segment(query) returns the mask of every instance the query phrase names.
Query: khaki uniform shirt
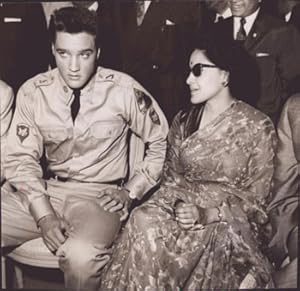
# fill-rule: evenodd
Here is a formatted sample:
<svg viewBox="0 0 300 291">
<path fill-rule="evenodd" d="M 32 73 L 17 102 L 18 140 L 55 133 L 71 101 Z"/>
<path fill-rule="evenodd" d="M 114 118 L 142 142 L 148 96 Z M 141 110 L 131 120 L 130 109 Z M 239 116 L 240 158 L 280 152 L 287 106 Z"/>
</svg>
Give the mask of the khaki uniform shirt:
<svg viewBox="0 0 300 291">
<path fill-rule="evenodd" d="M 148 94 L 144 88 L 128 75 L 112 70 L 99 67 L 95 75 L 81 91 L 80 101 L 81 106 L 74 125 L 71 116 L 70 106 L 74 98 L 72 90 L 64 83 L 57 69 L 41 74 L 27 81 L 20 89 L 17 96 L 17 106 L 8 139 L 10 145 L 7 155 L 5 166 L 7 178 L 11 184 L 15 186 L 24 197 L 24 201 L 37 222 L 42 217 L 53 212 L 47 196 L 47 192 L 42 176 L 42 170 L 39 163 L 44 147 L 50 170 L 56 175 L 81 182 L 105 183 L 117 180 L 125 177 L 128 169 L 127 157 L 128 145 L 128 134 L 129 128 L 138 135 L 147 146 L 146 158 L 141 162 L 132 178 L 127 182 L 126 187 L 134 197 L 140 198 L 159 181 L 165 157 L 168 126 L 164 115 L 154 99 Z"/>
<path fill-rule="evenodd" d="M 5 155 L 6 144 L 7 134 L 11 121 L 12 117 L 12 106 L 14 97 L 12 88 L 10 88 L 7 84 L 0 80 L 0 141 L 1 145 L 0 160 L 1 170 L 0 168 L 1 174 L 1 178 L 0 182 L 1 182 L 5 179 L 4 178 L 3 159 Z"/>
</svg>

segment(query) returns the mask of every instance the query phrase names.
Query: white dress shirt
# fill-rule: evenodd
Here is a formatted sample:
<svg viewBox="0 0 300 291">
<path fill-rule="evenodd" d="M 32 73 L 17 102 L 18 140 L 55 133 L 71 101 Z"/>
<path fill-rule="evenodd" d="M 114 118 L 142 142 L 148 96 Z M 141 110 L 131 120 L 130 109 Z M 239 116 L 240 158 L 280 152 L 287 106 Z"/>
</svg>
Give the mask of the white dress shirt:
<svg viewBox="0 0 300 291">
<path fill-rule="evenodd" d="M 259 7 L 256 11 L 246 17 L 244 17 L 246 21 L 245 25 L 244 23 L 244 28 L 246 32 L 247 37 L 256 19 L 260 9 Z M 240 22 L 242 17 L 234 17 L 234 29 L 233 34 L 235 40 L 237 38 L 237 34 L 240 28 L 241 23 Z"/>
</svg>

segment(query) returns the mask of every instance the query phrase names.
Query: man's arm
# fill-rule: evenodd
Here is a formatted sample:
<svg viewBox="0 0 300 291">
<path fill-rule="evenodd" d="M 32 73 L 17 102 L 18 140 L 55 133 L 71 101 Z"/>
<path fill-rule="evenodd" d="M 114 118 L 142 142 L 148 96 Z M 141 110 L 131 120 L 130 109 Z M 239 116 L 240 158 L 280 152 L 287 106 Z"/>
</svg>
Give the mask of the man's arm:
<svg viewBox="0 0 300 291">
<path fill-rule="evenodd" d="M 299 163 L 296 158 L 293 140 L 293 133 L 290 121 L 291 100 L 291 97 L 284 106 L 278 126 L 278 145 L 275 162 L 275 170 L 273 179 L 274 183 L 273 188 L 273 196 L 268 208 L 269 214 L 274 236 L 269 244 L 271 257 L 271 258 L 279 266 L 288 252 L 287 241 L 295 225 L 292 218 L 295 211 L 298 205 L 299 196 Z"/>
<path fill-rule="evenodd" d="M 1 178 L 0 182 L 2 182 L 5 178 L 3 166 L 3 160 L 5 156 L 7 133 L 11 122 L 12 116 L 12 107 L 14 95 L 12 89 L 3 82 L 0 81 L 0 94 L 1 98 L 0 103 L 0 136 L 1 140 L 0 141 L 1 145 L 0 160 L 1 170 L 0 168 L 1 174 Z"/>
<path fill-rule="evenodd" d="M 280 120 L 278 126 L 278 145 L 276 154 L 275 165 L 273 193 L 273 197 L 271 202 L 268 208 L 270 212 L 277 210 L 278 215 L 282 215 L 286 212 L 289 212 L 288 207 L 292 204 L 298 201 L 298 196 L 297 192 L 299 187 L 298 182 L 299 177 L 298 162 L 295 153 L 294 145 L 293 141 L 292 130 L 290 122 L 289 112 L 291 104 L 289 99 L 283 109 Z"/>
<path fill-rule="evenodd" d="M 110 212 L 115 212 L 123 210 L 121 220 L 127 219 L 126 218 L 133 199 L 140 199 L 151 189 L 159 183 L 165 158 L 166 150 L 166 139 L 168 131 L 168 124 L 164 115 L 156 102 L 140 85 L 136 84 L 136 87 L 124 88 L 125 117 L 131 129 L 136 135 L 140 137 L 145 144 L 146 148 L 146 153 L 145 157 L 142 161 L 138 162 L 131 177 L 124 187 L 118 190 L 112 189 L 102 190 L 99 196 L 99 203 L 106 210 Z"/>
<path fill-rule="evenodd" d="M 43 138 L 34 120 L 34 107 L 33 96 L 35 93 L 36 88 L 33 84 L 25 83 L 18 92 L 17 99 L 16 109 L 12 123 L 9 132 L 7 141 L 8 145 L 6 158 L 4 168 L 5 166 L 6 176 L 8 180 L 19 192 L 22 196 L 22 200 L 26 208 L 28 208 L 37 223 L 43 216 L 55 213 L 46 195 L 45 185 L 42 176 L 42 170 L 39 163 L 43 150 Z"/>
<path fill-rule="evenodd" d="M 41 228 L 41 232 L 45 243 L 50 251 L 54 251 L 65 241 L 65 237 L 64 233 L 68 227 L 65 221 L 57 216 L 50 202 L 45 188 L 45 184 L 42 178 L 42 170 L 39 161 L 43 152 L 43 138 L 34 120 L 34 110 L 36 110 L 33 100 L 36 88 L 33 84 L 27 83 L 18 91 L 16 109 L 10 130 L 9 129 L 7 154 L 5 164 L 6 176 L 8 180 L 18 191 L 19 195 L 21 195 L 23 204 L 29 210 L 37 224 Z"/>
<path fill-rule="evenodd" d="M 129 190 L 130 194 L 130 197 L 140 199 L 151 189 L 159 183 L 166 154 L 166 140 L 169 128 L 167 121 L 162 111 L 155 100 L 141 87 L 134 87 L 130 89 L 129 94 L 131 95 L 128 116 L 131 130 L 138 135 L 146 145 L 146 152 L 144 160 L 139 163 L 136 168 L 134 174 L 130 180 L 126 183 L 125 188 Z"/>
</svg>

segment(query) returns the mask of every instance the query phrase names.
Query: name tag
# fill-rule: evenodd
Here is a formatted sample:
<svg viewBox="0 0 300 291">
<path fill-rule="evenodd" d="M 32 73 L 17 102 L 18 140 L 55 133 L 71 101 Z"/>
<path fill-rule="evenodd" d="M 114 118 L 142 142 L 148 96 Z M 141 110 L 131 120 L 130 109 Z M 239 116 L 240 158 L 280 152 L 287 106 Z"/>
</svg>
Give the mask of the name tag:
<svg viewBox="0 0 300 291">
<path fill-rule="evenodd" d="M 18 23 L 22 22 L 22 19 L 21 18 L 11 17 L 5 17 L 4 20 L 5 23 L 17 23 L 18 21 Z"/>
</svg>

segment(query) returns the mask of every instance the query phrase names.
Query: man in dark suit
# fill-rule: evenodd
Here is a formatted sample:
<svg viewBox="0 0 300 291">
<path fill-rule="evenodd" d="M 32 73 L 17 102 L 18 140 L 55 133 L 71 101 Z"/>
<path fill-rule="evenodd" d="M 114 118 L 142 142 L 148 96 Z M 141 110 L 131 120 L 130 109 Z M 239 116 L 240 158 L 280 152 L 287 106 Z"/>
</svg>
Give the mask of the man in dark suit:
<svg viewBox="0 0 300 291">
<path fill-rule="evenodd" d="M 178 111 L 189 103 L 188 92 L 185 82 L 187 74 L 188 60 L 194 35 L 201 22 L 201 13 L 200 2 L 186 1 L 164 1 L 160 0 L 152 1 L 139 1 L 144 7 L 141 14 L 137 1 L 104 0 L 99 2 L 99 17 L 100 25 L 105 31 L 102 35 L 106 40 L 101 42 L 108 46 L 102 48 L 100 59 L 101 65 L 115 68 L 125 72 L 133 76 L 156 98 L 167 117 L 169 123 Z"/>
<path fill-rule="evenodd" d="M 232 16 L 232 14 L 228 4 L 228 0 L 204 0 L 204 5 L 206 9 L 205 11 L 205 15 L 203 15 L 204 19 L 206 19 L 211 23 L 216 23 Z"/>
<path fill-rule="evenodd" d="M 300 2 L 297 0 L 278 0 L 278 12 L 281 17 L 288 23 L 295 25 L 300 32 Z"/>
<path fill-rule="evenodd" d="M 15 93 L 24 81 L 37 74 L 48 69 L 50 53 L 50 46 L 47 29 L 45 16 L 42 7 L 40 3 L 13 3 L 5 2 L 0 4 L 0 77 L 10 85 L 14 89 Z"/>
<path fill-rule="evenodd" d="M 299 33 L 294 27 L 287 25 L 281 20 L 273 16 L 266 14 L 260 7 L 260 0 L 228 0 L 233 16 L 216 25 L 216 32 L 220 33 L 224 36 L 236 39 L 256 61 L 258 67 L 260 83 L 260 91 L 257 102 L 255 104 L 257 108 L 270 116 L 275 123 L 276 123 L 280 114 L 282 106 L 288 95 L 287 88 L 289 83 L 297 77 L 300 73 L 300 37 Z"/>
</svg>

